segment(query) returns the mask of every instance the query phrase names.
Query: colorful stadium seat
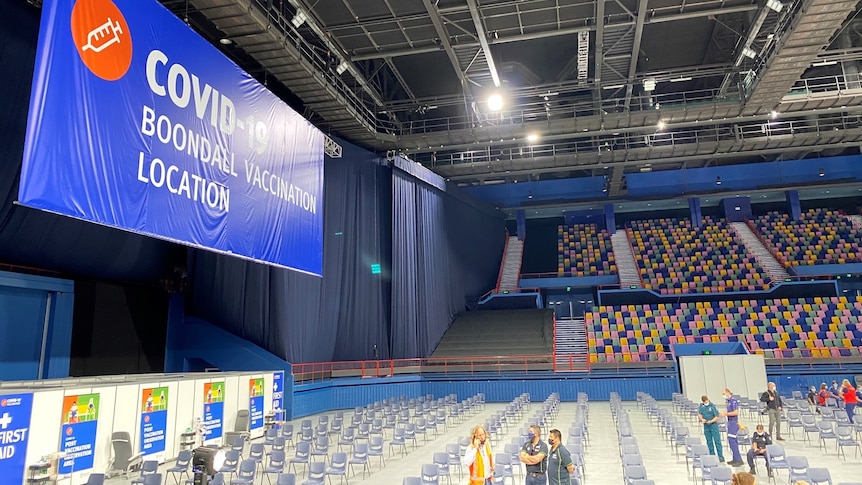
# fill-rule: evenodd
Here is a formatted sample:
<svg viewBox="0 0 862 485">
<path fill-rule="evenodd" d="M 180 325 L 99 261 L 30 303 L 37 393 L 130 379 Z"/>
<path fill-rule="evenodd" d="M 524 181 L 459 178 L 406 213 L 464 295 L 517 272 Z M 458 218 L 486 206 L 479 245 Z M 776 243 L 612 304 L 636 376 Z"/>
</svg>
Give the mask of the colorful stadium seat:
<svg viewBox="0 0 862 485">
<path fill-rule="evenodd" d="M 558 261 L 557 276 L 571 276 L 575 277 L 615 275 L 617 270 L 609 233 L 604 230 L 598 230 L 595 224 L 579 224 L 570 226 L 558 225 L 557 239 Z"/>
<path fill-rule="evenodd" d="M 749 224 L 767 248 L 771 251 L 778 261 L 786 267 L 826 264 L 841 264 L 862 262 L 862 235 L 856 230 L 851 221 L 844 217 L 839 213 L 823 209 L 813 209 L 803 213 L 798 221 L 791 220 L 789 215 L 776 212 L 771 212 L 756 218 Z"/>
</svg>

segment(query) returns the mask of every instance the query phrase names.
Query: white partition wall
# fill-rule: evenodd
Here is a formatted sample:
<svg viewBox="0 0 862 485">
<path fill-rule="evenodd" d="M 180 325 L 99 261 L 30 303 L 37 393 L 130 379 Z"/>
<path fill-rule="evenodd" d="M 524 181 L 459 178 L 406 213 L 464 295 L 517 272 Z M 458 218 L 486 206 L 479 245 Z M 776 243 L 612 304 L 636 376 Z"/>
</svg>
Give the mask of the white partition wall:
<svg viewBox="0 0 862 485">
<path fill-rule="evenodd" d="M 682 382 L 682 389 L 684 396 L 698 403 L 703 395 L 707 395 L 713 402 L 722 402 L 721 393 L 724 388 L 728 388 L 735 394 L 752 398 L 757 397 L 766 390 L 767 381 L 764 358 L 759 355 L 713 355 L 709 356 L 683 356 L 679 358 L 680 375 Z"/>
<path fill-rule="evenodd" d="M 193 426 L 196 418 L 202 418 L 204 410 L 204 383 L 224 382 L 224 414 L 222 420 L 223 433 L 234 428 L 236 414 L 239 409 L 250 409 L 249 380 L 263 377 L 265 390 L 263 404 L 264 414 L 272 408 L 273 372 L 252 374 L 230 373 L 213 373 L 190 375 L 164 375 L 126 376 L 12 383 L 4 383 L 0 391 L 0 400 L 4 394 L 33 393 L 33 401 L 26 453 L 26 465 L 39 462 L 42 457 L 60 452 L 63 445 L 62 432 L 63 416 L 69 413 L 64 407 L 64 399 L 68 396 L 81 396 L 98 394 L 98 417 L 93 454 L 93 466 L 86 469 L 74 469 L 73 473 L 60 476 L 57 483 L 67 485 L 78 485 L 85 482 L 91 472 L 104 472 L 108 468 L 112 455 L 111 435 L 118 430 L 128 432 L 131 438 L 133 454 L 141 450 L 142 413 L 146 400 L 144 391 L 148 389 L 166 388 L 166 417 L 164 433 L 164 450 L 146 456 L 163 462 L 174 459 L 180 450 L 180 435 Z M 261 427 L 252 433 L 253 438 L 265 434 Z M 208 444 L 222 444 L 222 438 L 207 440 Z M 80 413 L 86 413 L 86 403 L 80 403 Z"/>
</svg>

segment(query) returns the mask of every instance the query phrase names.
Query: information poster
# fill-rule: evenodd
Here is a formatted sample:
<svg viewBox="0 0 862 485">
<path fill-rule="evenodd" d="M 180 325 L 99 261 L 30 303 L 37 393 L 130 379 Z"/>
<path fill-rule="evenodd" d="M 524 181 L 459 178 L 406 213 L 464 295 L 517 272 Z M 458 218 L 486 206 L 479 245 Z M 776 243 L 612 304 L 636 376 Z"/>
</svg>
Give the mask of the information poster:
<svg viewBox="0 0 862 485">
<path fill-rule="evenodd" d="M 25 461 L 33 398 L 32 393 L 22 394 L 0 395 L 0 477 L 3 477 L 4 483 L 10 483 L 19 484 L 23 482 L 26 463 Z"/>
<path fill-rule="evenodd" d="M 223 432 L 222 428 L 224 404 L 224 381 L 217 382 L 205 383 L 203 388 L 204 396 L 204 425 L 206 429 L 205 440 L 217 439 L 222 437 Z"/>
<path fill-rule="evenodd" d="M 64 396 L 63 403 L 61 450 L 64 454 L 60 461 L 59 473 L 63 475 L 79 471 L 85 471 L 93 467 L 99 408 L 99 394 Z"/>
<path fill-rule="evenodd" d="M 263 421 L 264 411 L 263 406 L 264 382 L 264 378 L 254 378 L 249 380 L 250 412 L 250 429 L 253 430 L 258 429 L 263 427 Z"/>
<path fill-rule="evenodd" d="M 165 440 L 167 425 L 167 413 L 168 387 L 144 389 L 142 393 L 141 414 L 141 430 L 140 451 L 146 455 L 163 452 L 165 451 Z"/>
</svg>

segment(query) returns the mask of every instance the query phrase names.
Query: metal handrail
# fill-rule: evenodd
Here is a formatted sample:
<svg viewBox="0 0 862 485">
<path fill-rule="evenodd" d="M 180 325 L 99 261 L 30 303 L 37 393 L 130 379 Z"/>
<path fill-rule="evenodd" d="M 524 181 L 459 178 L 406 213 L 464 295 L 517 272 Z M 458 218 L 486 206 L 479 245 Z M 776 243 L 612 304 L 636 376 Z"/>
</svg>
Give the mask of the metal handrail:
<svg viewBox="0 0 862 485">
<path fill-rule="evenodd" d="M 598 152 L 626 151 L 636 149 L 707 143 L 736 142 L 752 139 L 783 137 L 806 134 L 819 134 L 843 130 L 862 128 L 862 120 L 858 115 L 836 114 L 809 119 L 781 119 L 724 125 L 718 124 L 669 130 L 650 134 L 638 133 L 624 133 L 599 137 L 591 136 L 564 142 L 499 148 L 487 146 L 480 149 L 445 153 L 414 153 L 414 160 L 427 166 L 432 167 L 466 164 L 485 164 L 565 156 L 594 155 Z"/>
</svg>

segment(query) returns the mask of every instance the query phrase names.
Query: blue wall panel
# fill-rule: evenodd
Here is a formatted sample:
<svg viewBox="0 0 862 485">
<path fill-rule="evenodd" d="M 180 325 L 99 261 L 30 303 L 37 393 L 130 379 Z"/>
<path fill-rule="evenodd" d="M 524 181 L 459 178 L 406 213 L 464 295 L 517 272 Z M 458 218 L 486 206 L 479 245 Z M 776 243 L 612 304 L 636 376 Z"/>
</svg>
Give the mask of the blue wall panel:
<svg viewBox="0 0 862 485">
<path fill-rule="evenodd" d="M 371 379 L 339 379 L 322 383 L 302 384 L 294 387 L 293 404 L 293 419 L 300 417 L 329 411 L 337 409 L 348 409 L 394 397 L 406 396 L 408 398 L 414 398 L 426 394 L 422 389 L 421 376 L 406 376 L 408 377 Z"/>
<path fill-rule="evenodd" d="M 69 280 L 5 272 L 0 272 L 0 380 L 32 380 L 44 378 L 64 378 L 69 376 L 70 351 L 74 292 L 74 283 Z M 39 367 L 47 309 L 48 320 L 45 347 L 45 362 L 40 376 Z"/>
<path fill-rule="evenodd" d="M 848 372 L 844 374 L 836 373 L 819 374 L 804 371 L 794 372 L 787 371 L 783 372 L 774 372 L 767 370 L 768 381 L 775 382 L 778 390 L 781 395 L 789 396 L 795 390 L 802 391 L 804 396 L 807 392 L 808 387 L 812 385 L 819 390 L 821 383 L 826 383 L 828 387 L 834 379 L 840 385 L 843 379 L 848 379 L 851 383 L 855 385 L 854 374 Z"/>
<path fill-rule="evenodd" d="M 618 392 L 624 400 L 635 400 L 637 390 L 647 392 L 657 399 L 670 399 L 672 393 L 679 391 L 677 377 L 654 377 L 622 378 L 556 378 L 534 379 L 466 379 L 450 380 L 426 379 L 423 385 L 424 392 L 440 396 L 455 392 L 460 400 L 480 392 L 484 393 L 487 402 L 508 402 L 524 392 L 529 393 L 532 401 L 542 401 L 553 392 L 559 392 L 561 400 L 568 401 L 577 400 L 577 392 L 586 392 L 591 400 L 608 400 L 611 392 Z"/>
</svg>

